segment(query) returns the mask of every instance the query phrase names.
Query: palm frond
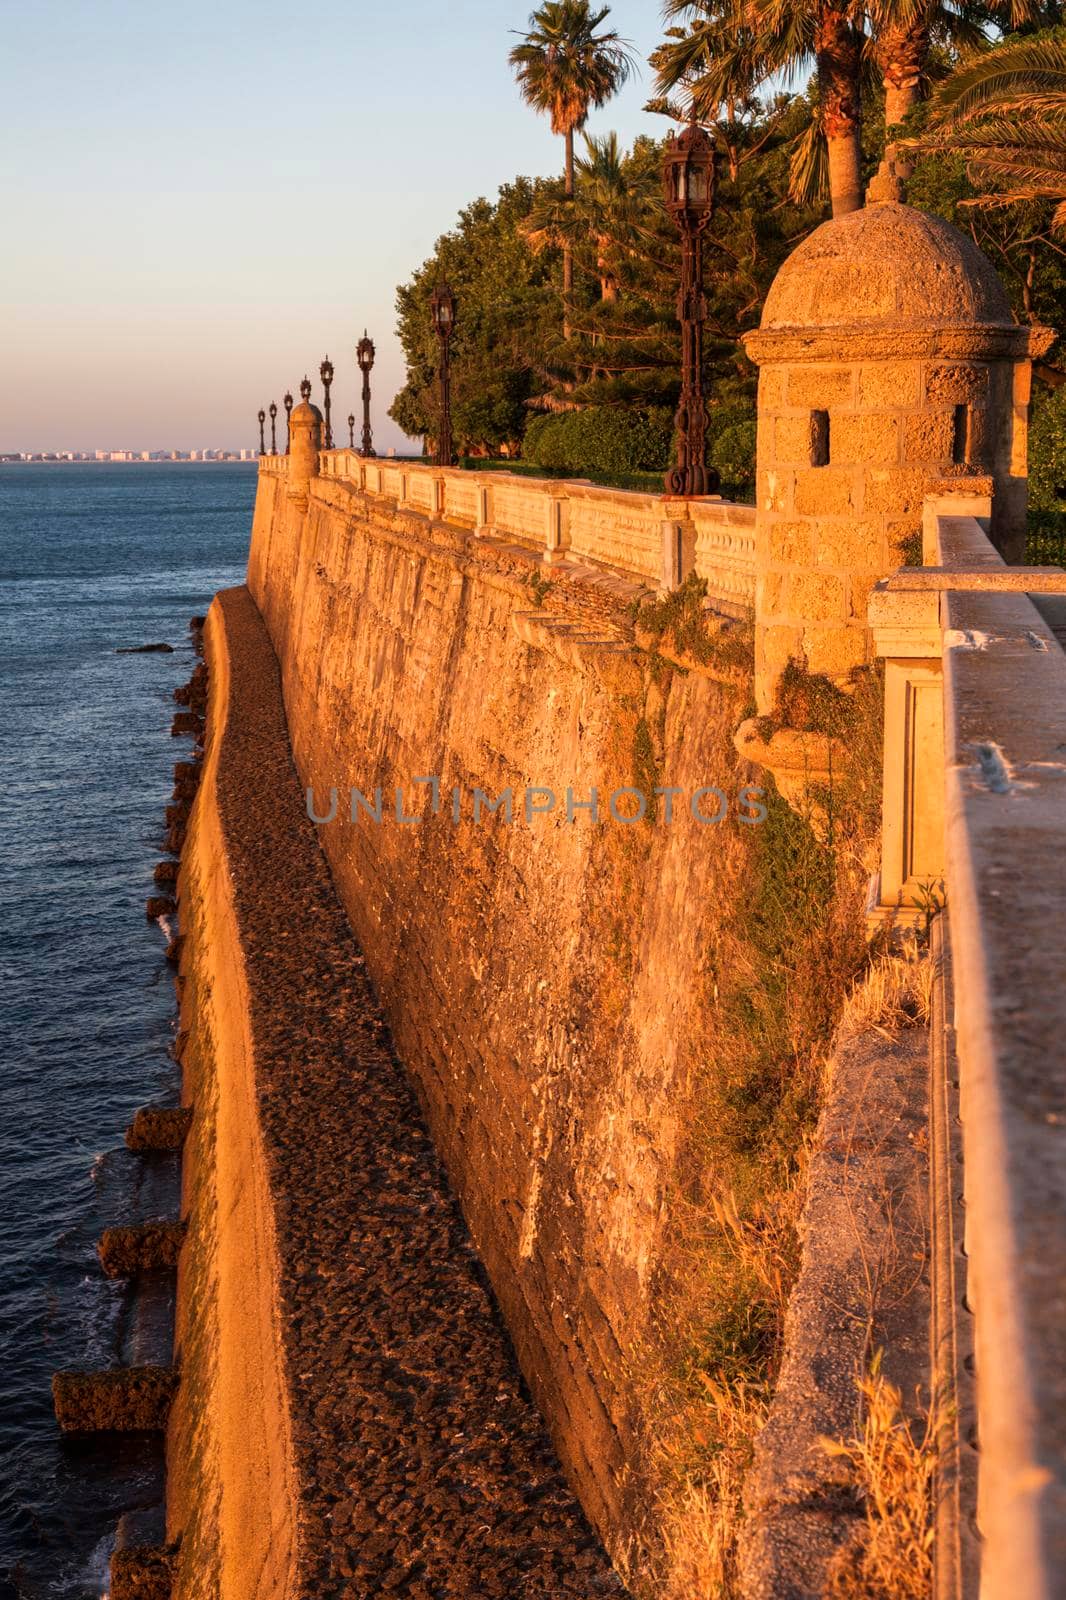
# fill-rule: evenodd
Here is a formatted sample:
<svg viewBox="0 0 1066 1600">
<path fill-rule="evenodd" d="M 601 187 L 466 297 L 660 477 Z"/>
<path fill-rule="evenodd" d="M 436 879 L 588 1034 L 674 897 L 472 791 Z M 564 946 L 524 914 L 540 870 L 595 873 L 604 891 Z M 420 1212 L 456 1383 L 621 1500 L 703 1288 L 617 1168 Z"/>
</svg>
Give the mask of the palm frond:
<svg viewBox="0 0 1066 1600">
<path fill-rule="evenodd" d="M 816 114 L 794 143 L 789 164 L 789 197 L 795 204 L 808 205 L 822 203 L 829 195 L 828 149 L 821 118 Z"/>
<path fill-rule="evenodd" d="M 1035 99 L 1050 104 L 1062 103 L 1066 98 L 1066 44 L 1061 38 L 1037 36 L 1008 42 L 976 58 L 955 72 L 940 88 L 932 108 L 931 126 L 953 127 L 991 109 L 1012 106 L 1020 112 Z"/>
</svg>

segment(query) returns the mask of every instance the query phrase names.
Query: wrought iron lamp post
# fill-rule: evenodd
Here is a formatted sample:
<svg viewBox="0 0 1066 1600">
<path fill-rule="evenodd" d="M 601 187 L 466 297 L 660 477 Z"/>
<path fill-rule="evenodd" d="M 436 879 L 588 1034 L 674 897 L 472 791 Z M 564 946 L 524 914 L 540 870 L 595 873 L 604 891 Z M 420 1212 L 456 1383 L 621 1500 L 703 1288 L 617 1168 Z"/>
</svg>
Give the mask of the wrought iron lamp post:
<svg viewBox="0 0 1066 1600">
<path fill-rule="evenodd" d="M 265 411 L 261 408 L 258 413 L 258 419 L 260 435 L 260 455 L 266 455 L 264 429 L 266 417 Z"/>
<path fill-rule="evenodd" d="M 362 373 L 362 399 L 363 419 L 361 443 L 363 456 L 371 457 L 375 456 L 370 418 L 371 391 L 370 384 L 370 372 L 374 364 L 375 356 L 375 346 L 364 329 L 364 336 L 358 343 L 356 352 L 358 364 Z"/>
<path fill-rule="evenodd" d="M 324 390 L 324 416 L 325 438 L 324 448 L 328 450 L 333 448 L 333 440 L 331 424 L 331 411 L 330 388 L 334 375 L 334 368 L 327 355 L 320 365 L 320 376 Z"/>
<path fill-rule="evenodd" d="M 355 418 L 354 413 L 350 413 L 347 420 L 349 429 L 349 448 L 354 450 L 354 436 Z"/>
<path fill-rule="evenodd" d="M 437 461 L 437 466 L 450 467 L 453 463 L 453 455 L 450 407 L 450 341 L 454 330 L 455 314 L 455 301 L 450 286 L 442 283 L 434 290 L 431 302 L 434 327 L 438 337 L 441 352 L 440 369 L 440 416 Z"/>
<path fill-rule="evenodd" d="M 312 390 L 312 385 L 310 380 L 306 375 L 300 385 L 300 394 L 303 402 L 309 403 Z"/>
<path fill-rule="evenodd" d="M 269 411 L 271 426 L 271 455 L 277 455 L 276 440 L 276 420 L 278 412 L 278 408 L 276 403 L 272 401 L 269 407 Z"/>
<path fill-rule="evenodd" d="M 666 475 L 665 488 L 671 495 L 696 496 L 716 492 L 720 481 L 718 473 L 706 465 L 706 414 L 703 387 L 703 329 L 706 307 L 703 294 L 702 237 L 714 213 L 717 151 L 713 142 L 698 124 L 694 112 L 688 127 L 669 141 L 664 159 L 663 174 L 666 207 L 681 232 L 682 272 L 677 307 L 682 337 L 681 394 L 676 420 L 678 462 Z"/>
<path fill-rule="evenodd" d="M 293 397 L 290 391 L 287 390 L 283 398 L 283 403 L 286 414 L 286 443 L 285 454 L 289 455 L 291 446 L 291 414 L 294 402 Z"/>
</svg>

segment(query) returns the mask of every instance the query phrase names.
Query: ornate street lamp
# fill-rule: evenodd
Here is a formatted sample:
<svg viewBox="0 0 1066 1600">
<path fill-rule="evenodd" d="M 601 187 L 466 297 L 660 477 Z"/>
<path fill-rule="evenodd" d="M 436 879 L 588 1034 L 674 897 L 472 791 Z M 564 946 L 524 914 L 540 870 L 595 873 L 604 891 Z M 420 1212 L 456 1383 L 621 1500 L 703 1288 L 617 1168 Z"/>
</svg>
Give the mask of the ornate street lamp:
<svg viewBox="0 0 1066 1600">
<path fill-rule="evenodd" d="M 269 412 L 271 424 L 271 455 L 277 455 L 276 440 L 276 420 L 278 412 L 278 408 L 276 403 L 272 401 L 269 407 Z"/>
<path fill-rule="evenodd" d="M 370 372 L 374 364 L 375 356 L 375 346 L 364 329 L 364 335 L 357 345 L 357 361 L 362 373 L 362 403 L 363 415 L 362 438 L 362 453 L 364 457 L 373 457 L 376 453 L 373 448 L 372 432 L 370 418 L 371 391 L 370 384 Z"/>
<path fill-rule="evenodd" d="M 714 143 L 696 122 L 694 110 L 688 127 L 669 141 L 662 166 L 666 208 L 681 232 L 682 269 L 677 311 L 682 333 L 681 394 L 675 422 L 678 462 L 665 476 L 666 491 L 671 495 L 696 496 L 716 492 L 720 481 L 718 473 L 706 466 L 706 413 L 703 389 L 703 326 L 706 310 L 703 289 L 702 240 L 714 212 L 717 150 Z"/>
<path fill-rule="evenodd" d="M 349 429 L 349 448 L 354 450 L 354 437 L 355 417 L 353 413 L 350 413 L 347 420 Z"/>
<path fill-rule="evenodd" d="M 306 375 L 300 385 L 300 393 L 303 403 L 309 403 L 312 390 L 312 385 L 310 380 Z"/>
<path fill-rule="evenodd" d="M 261 408 L 258 413 L 258 419 L 260 435 L 260 455 L 266 455 L 264 429 L 266 417 L 266 412 Z"/>
<path fill-rule="evenodd" d="M 331 411 L 330 388 L 334 375 L 334 368 L 327 355 L 320 365 L 320 376 L 324 390 L 324 417 L 325 437 L 324 448 L 328 450 L 333 448 L 333 439 L 331 425 Z"/>
<path fill-rule="evenodd" d="M 446 283 L 442 283 L 434 290 L 431 301 L 433 322 L 441 348 L 440 373 L 440 414 L 437 465 L 449 468 L 453 463 L 452 435 L 450 411 L 450 341 L 454 330 L 455 316 L 455 301 L 452 291 Z"/>
<path fill-rule="evenodd" d="M 289 455 L 291 446 L 291 414 L 294 402 L 293 397 L 290 391 L 287 390 L 283 398 L 283 403 L 286 414 L 286 443 L 285 454 Z"/>
</svg>

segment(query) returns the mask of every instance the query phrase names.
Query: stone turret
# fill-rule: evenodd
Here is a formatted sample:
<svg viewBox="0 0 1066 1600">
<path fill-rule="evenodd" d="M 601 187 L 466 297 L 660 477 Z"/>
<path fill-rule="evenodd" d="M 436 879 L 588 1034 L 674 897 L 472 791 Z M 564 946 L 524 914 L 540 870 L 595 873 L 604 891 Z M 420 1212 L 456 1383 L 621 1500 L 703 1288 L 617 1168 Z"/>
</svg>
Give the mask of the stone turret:
<svg viewBox="0 0 1066 1600">
<path fill-rule="evenodd" d="M 934 489 L 967 488 L 994 495 L 993 537 L 1009 560 L 1024 537 L 1028 384 L 1028 330 L 1014 324 L 1003 288 L 986 258 L 949 223 L 890 201 L 834 219 L 815 230 L 785 262 L 768 294 L 760 328 L 746 337 L 747 352 L 760 368 L 758 408 L 756 692 L 760 713 L 772 709 L 777 680 L 790 659 L 842 683 L 872 655 L 865 608 L 872 584 L 904 563 L 901 545 L 920 530 L 923 496 Z"/>
<path fill-rule="evenodd" d="M 319 474 L 319 454 L 322 448 L 323 417 L 321 411 L 309 401 L 302 401 L 292 411 L 290 421 L 290 445 L 288 465 L 288 495 L 306 508 L 311 480 Z"/>
</svg>

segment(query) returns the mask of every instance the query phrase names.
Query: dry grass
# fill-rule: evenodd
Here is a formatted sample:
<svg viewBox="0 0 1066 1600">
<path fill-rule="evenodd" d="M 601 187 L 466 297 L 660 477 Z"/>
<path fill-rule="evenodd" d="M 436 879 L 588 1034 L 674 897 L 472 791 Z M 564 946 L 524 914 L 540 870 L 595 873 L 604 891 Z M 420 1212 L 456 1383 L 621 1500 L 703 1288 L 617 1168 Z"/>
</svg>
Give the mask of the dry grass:
<svg viewBox="0 0 1066 1600">
<path fill-rule="evenodd" d="M 845 1040 L 872 1029 L 893 1040 L 906 1027 L 926 1025 L 930 1017 L 933 982 L 933 967 L 926 942 L 909 930 L 901 936 L 898 947 L 875 958 L 854 988 L 845 1003 L 841 1019 L 840 1038 Z"/>
<path fill-rule="evenodd" d="M 741 1388 L 727 1391 L 724 1387 L 716 1392 L 709 1388 L 708 1399 L 715 1405 L 715 1418 L 721 1446 L 698 1479 L 689 1476 L 663 1494 L 660 1501 L 664 1555 L 665 1585 L 658 1593 L 657 1600 L 739 1600 L 735 1574 L 735 1551 L 742 1520 L 742 1491 L 753 1440 L 765 1423 L 769 1398 L 763 1393 L 752 1394 Z"/>
<path fill-rule="evenodd" d="M 879 772 L 880 685 L 872 678 L 851 703 L 852 745 L 863 755 L 826 803 L 834 825 L 824 839 L 768 785 L 766 822 L 735 840 L 719 861 L 716 903 L 708 907 L 703 929 L 707 959 L 707 1031 L 703 1057 L 692 1062 L 692 1089 L 661 1250 L 653 1325 L 632 1373 L 646 1424 L 644 1478 L 657 1489 L 649 1524 L 655 1547 L 633 1548 L 631 1591 L 646 1600 L 738 1600 L 737 1558 L 745 1477 L 777 1383 L 787 1305 L 801 1262 L 797 1223 L 805 1199 L 811 1143 L 825 1091 L 827 1056 L 842 1008 L 868 963 L 863 910 L 872 839 L 879 823 L 877 784 L 865 775 Z M 854 1002 L 855 1025 L 892 1028 L 921 1007 L 922 983 L 905 953 L 880 958 L 862 999 Z"/>
<path fill-rule="evenodd" d="M 826 1600 L 927 1600 L 931 1588 L 936 1441 L 942 1423 L 935 1404 L 925 1416 L 919 1437 L 904 1414 L 900 1391 L 883 1376 L 878 1351 L 867 1375 L 860 1380 L 861 1420 L 853 1438 L 841 1441 L 821 1439 L 824 1450 L 849 1464 L 856 1489 L 866 1509 L 862 1537 L 840 1553 L 831 1570 Z"/>
</svg>

